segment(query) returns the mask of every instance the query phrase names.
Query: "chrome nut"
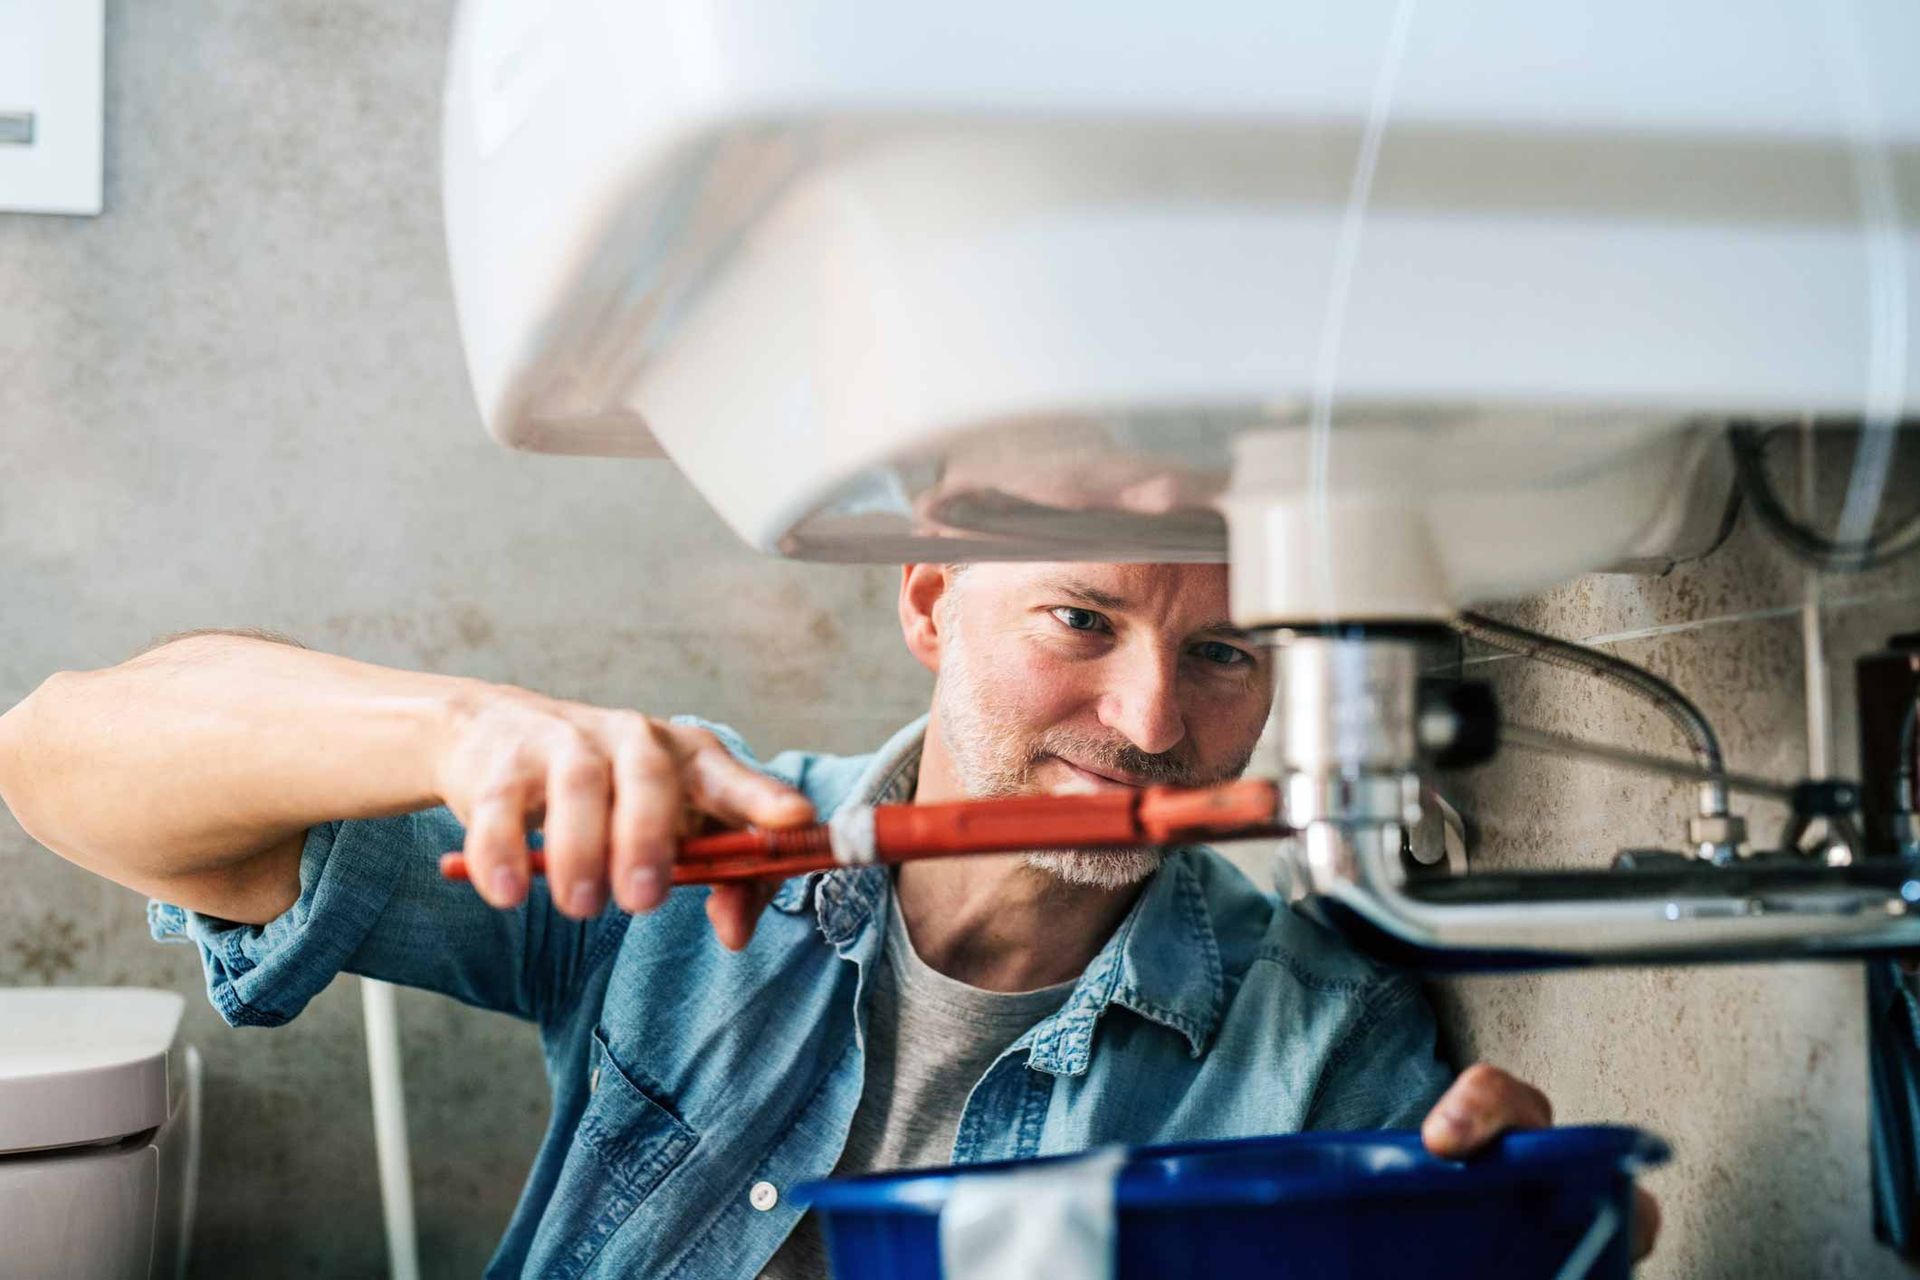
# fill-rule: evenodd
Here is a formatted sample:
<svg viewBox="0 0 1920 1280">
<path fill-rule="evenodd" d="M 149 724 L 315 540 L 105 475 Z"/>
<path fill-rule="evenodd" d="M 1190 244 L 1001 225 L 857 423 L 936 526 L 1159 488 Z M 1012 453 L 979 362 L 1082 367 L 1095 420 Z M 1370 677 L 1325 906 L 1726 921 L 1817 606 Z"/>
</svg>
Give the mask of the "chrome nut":
<svg viewBox="0 0 1920 1280">
<path fill-rule="evenodd" d="M 1688 830 L 1690 843 L 1703 849 L 1709 847 L 1733 849 L 1745 844 L 1748 836 L 1746 819 L 1740 815 L 1726 814 L 1722 815 L 1698 815 L 1690 818 Z"/>
</svg>

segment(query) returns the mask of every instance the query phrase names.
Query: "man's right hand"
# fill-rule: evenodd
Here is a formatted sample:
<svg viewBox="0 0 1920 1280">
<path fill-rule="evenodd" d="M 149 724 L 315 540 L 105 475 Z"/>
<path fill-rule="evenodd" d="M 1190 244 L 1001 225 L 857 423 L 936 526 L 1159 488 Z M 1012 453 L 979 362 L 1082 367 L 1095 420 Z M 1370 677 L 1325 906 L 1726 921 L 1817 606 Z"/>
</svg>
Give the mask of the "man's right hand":
<svg viewBox="0 0 1920 1280">
<path fill-rule="evenodd" d="M 531 874 L 527 832 L 543 830 L 547 880 L 556 908 L 577 920 L 594 917 L 611 899 L 628 912 L 650 911 L 665 899 L 678 837 L 698 831 L 708 818 L 728 826 L 791 826 L 813 821 L 813 807 L 798 791 L 745 767 L 706 729 L 676 725 L 635 712 L 570 703 L 517 689 L 483 685 L 459 699 L 435 768 L 437 790 L 467 828 L 465 853 L 474 886 L 490 904 L 505 909 L 523 901 Z M 733 949 L 744 947 L 774 887 L 733 885 L 715 887 L 706 907 L 721 942 Z"/>
<path fill-rule="evenodd" d="M 665 897 L 677 837 L 711 818 L 727 825 L 790 826 L 813 817 L 804 796 L 741 765 L 706 731 L 467 679 L 378 667 L 254 635 L 205 633 L 175 638 L 113 668 L 56 674 L 0 718 L 0 798 L 30 834 L 67 859 L 147 895 L 238 923 L 265 924 L 297 901 L 304 834 L 319 822 L 406 814 L 444 801 L 469 828 L 466 850 L 475 884 L 487 902 L 505 908 L 525 899 L 529 877 L 528 830 L 544 828 L 550 887 L 557 908 L 575 919 L 592 916 L 611 899 L 630 912 L 652 909 Z M 723 944 L 743 947 L 772 889 L 735 886 L 711 893 L 706 907 Z"/>
</svg>

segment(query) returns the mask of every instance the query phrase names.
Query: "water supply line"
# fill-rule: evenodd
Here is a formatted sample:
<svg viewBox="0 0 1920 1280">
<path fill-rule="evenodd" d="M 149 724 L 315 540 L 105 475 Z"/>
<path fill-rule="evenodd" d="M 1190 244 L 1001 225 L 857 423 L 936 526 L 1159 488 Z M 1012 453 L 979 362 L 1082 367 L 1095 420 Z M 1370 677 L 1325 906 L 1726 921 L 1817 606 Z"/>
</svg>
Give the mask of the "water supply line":
<svg viewBox="0 0 1920 1280">
<path fill-rule="evenodd" d="M 1460 634 L 1507 653 L 1589 675 L 1654 705 L 1675 728 L 1686 743 L 1704 777 L 1698 787 L 1698 813 L 1689 826 L 1689 838 L 1699 857 L 1721 865 L 1737 860 L 1746 837 L 1745 820 L 1731 813 L 1724 757 L 1717 735 L 1699 708 L 1670 682 L 1635 664 L 1593 648 L 1472 612 L 1461 612 L 1454 624 Z"/>
<path fill-rule="evenodd" d="M 1715 781 L 1730 791 L 1791 804 L 1803 785 L 1742 773 L 1714 770 L 1657 755 L 1595 743 L 1526 726 L 1502 722 L 1498 733 L 1501 745 L 1550 756 L 1613 765 L 1625 769 L 1685 781 L 1704 782 Z"/>
</svg>

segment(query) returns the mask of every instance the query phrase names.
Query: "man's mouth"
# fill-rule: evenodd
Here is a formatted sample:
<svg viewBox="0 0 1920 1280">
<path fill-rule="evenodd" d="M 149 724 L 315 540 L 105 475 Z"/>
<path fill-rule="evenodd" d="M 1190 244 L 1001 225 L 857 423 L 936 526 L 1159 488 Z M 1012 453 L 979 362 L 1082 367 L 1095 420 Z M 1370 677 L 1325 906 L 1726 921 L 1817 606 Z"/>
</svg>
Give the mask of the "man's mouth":
<svg viewBox="0 0 1920 1280">
<path fill-rule="evenodd" d="M 1139 779 L 1095 769 L 1078 764 L 1061 756 L 1053 755 L 1053 759 L 1065 766 L 1075 781 L 1084 785 L 1071 789 L 1078 790 L 1108 791 L 1123 789 L 1138 789 L 1147 785 L 1147 780 Z"/>
</svg>

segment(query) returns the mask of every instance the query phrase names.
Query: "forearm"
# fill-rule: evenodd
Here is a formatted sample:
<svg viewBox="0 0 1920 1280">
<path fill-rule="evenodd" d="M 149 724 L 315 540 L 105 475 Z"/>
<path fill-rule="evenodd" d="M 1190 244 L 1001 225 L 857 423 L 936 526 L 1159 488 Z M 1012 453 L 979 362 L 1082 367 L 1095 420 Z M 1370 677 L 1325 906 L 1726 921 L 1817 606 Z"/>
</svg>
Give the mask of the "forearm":
<svg viewBox="0 0 1920 1280">
<path fill-rule="evenodd" d="M 0 797 L 32 836 L 79 865 L 151 893 L 169 884 L 247 878 L 244 864 L 325 820 L 403 813 L 437 803 L 434 761 L 448 724 L 474 684 L 454 678 L 391 670 L 264 640 L 210 634 L 175 641 L 113 668 L 56 675 L 0 719 Z"/>
</svg>

